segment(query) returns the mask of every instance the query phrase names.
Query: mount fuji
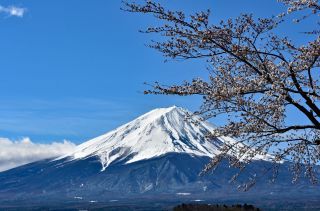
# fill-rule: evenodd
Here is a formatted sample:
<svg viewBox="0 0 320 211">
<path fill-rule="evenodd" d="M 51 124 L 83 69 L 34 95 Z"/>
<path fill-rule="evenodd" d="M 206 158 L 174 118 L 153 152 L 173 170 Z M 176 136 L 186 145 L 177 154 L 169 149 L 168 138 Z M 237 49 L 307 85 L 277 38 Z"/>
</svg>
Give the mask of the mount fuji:
<svg viewBox="0 0 320 211">
<path fill-rule="evenodd" d="M 187 110 L 174 106 L 169 108 L 161 108 L 153 110 L 122 126 L 105 134 L 81 144 L 71 153 L 57 158 L 44 160 L 32 163 L 0 173 L 0 206 L 14 206 L 18 204 L 22 206 L 31 205 L 56 204 L 66 203 L 70 204 L 93 203 L 124 203 L 147 202 L 178 202 L 187 200 L 226 201 L 241 201 L 264 205 L 273 203 L 274 199 L 281 199 L 292 200 L 296 203 L 311 205 L 319 200 L 320 190 L 319 185 L 311 185 L 307 179 L 302 178 L 298 184 L 292 185 L 291 180 L 292 176 L 288 170 L 290 164 L 286 162 L 282 163 L 279 169 L 277 182 L 271 184 L 268 179 L 272 173 L 265 170 L 271 168 L 272 164 L 269 160 L 270 155 L 256 157 L 254 162 L 239 176 L 239 183 L 255 176 L 256 172 L 264 172 L 254 187 L 248 193 L 238 192 L 236 184 L 230 183 L 230 178 L 239 170 L 230 168 L 227 161 L 223 161 L 217 169 L 202 176 L 198 176 L 204 166 L 219 152 L 223 143 L 236 144 L 236 141 L 228 137 L 220 137 L 209 141 L 204 137 L 215 128 L 210 123 L 201 121 L 195 116 L 190 116 Z"/>
<path fill-rule="evenodd" d="M 66 158 L 71 161 L 92 157 L 98 157 L 101 163 L 103 172 L 110 164 L 118 162 L 123 162 L 127 164 L 162 156 L 169 153 L 182 153 L 197 156 L 202 156 L 211 158 L 218 154 L 223 143 L 227 142 L 234 145 L 236 141 L 227 137 L 220 137 L 210 141 L 205 139 L 206 135 L 213 131 L 214 127 L 207 122 L 201 121 L 196 115 L 191 119 L 187 120 L 187 116 L 192 114 L 185 109 L 174 106 L 172 107 L 155 109 L 120 127 L 103 135 L 86 142 L 77 147 L 75 151 L 70 154 L 61 157 L 55 160 Z M 257 158 L 260 159 L 267 159 L 268 156 Z"/>
</svg>

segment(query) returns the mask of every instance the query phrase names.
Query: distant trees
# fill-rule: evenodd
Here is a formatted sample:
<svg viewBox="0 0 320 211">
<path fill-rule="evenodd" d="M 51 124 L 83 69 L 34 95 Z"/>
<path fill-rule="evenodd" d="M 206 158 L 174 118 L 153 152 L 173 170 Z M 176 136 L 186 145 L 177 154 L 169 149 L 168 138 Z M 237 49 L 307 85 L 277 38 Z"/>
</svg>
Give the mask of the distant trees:
<svg viewBox="0 0 320 211">
<path fill-rule="evenodd" d="M 258 211 L 261 209 L 257 208 L 256 208 L 252 205 L 248 205 L 246 204 L 242 205 L 240 204 L 228 206 L 229 205 L 223 205 L 215 204 L 217 205 L 201 204 L 182 204 L 173 208 L 173 211 Z"/>
<path fill-rule="evenodd" d="M 148 94 L 181 95 L 179 96 L 198 95 L 203 97 L 202 107 L 195 113 L 200 115 L 205 119 L 214 118 L 220 115 L 225 116 L 227 120 L 225 124 L 214 131 L 210 136 L 230 136 L 235 138 L 240 142 L 236 145 L 226 144 L 223 148 L 221 155 L 213 159 L 211 163 L 207 165 L 205 171 L 215 168 L 221 159 L 236 152 L 238 159 L 230 159 L 231 166 L 239 167 L 240 173 L 245 167 L 242 163 L 250 163 L 256 156 L 270 153 L 274 155 L 271 159 L 276 163 L 284 159 L 289 159 L 293 162 L 294 182 L 303 173 L 313 182 L 317 181 L 314 165 L 320 161 L 320 108 L 319 104 L 320 96 L 319 72 L 320 60 L 320 22 L 319 17 L 320 5 L 318 0 L 278 0 L 289 8 L 287 12 L 270 18 L 255 18 L 253 14 L 243 14 L 235 19 L 222 20 L 218 25 L 210 24 L 210 10 L 199 12 L 189 16 L 182 11 L 172 11 L 153 1 L 147 1 L 141 5 L 135 3 L 125 2 L 123 9 L 130 12 L 149 14 L 161 21 L 164 25 L 150 27 L 144 32 L 160 34 L 164 39 L 152 43 L 150 47 L 162 52 L 164 56 L 174 59 L 205 59 L 209 66 L 207 79 L 197 78 L 183 84 L 166 86 L 156 82 L 151 90 L 144 91 Z M 287 37 L 277 34 L 277 29 L 283 27 L 285 22 L 290 23 L 295 27 L 299 27 L 305 21 L 314 25 L 313 30 L 300 33 L 301 39 L 305 41 L 302 45 L 298 45 Z M 299 18 L 291 18 L 292 13 Z"/>
</svg>

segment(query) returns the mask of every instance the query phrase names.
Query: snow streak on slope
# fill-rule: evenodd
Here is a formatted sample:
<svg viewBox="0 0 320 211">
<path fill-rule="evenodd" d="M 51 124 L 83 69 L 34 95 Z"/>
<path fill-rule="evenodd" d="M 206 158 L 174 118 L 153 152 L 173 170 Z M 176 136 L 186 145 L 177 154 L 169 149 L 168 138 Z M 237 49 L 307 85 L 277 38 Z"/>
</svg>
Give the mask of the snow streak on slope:
<svg viewBox="0 0 320 211">
<path fill-rule="evenodd" d="M 93 139 L 78 146 L 74 152 L 64 157 L 70 157 L 71 160 L 80 159 L 95 156 L 99 157 L 104 170 L 113 162 L 123 161 L 129 163 L 161 156 L 170 153 L 186 153 L 198 156 L 205 156 L 212 157 L 219 153 L 219 149 L 224 142 L 235 143 L 235 140 L 225 137 L 221 137 L 211 141 L 206 140 L 205 137 L 208 133 L 213 130 L 213 126 L 206 122 L 200 121 L 197 125 L 186 119 L 188 111 L 174 106 L 169 108 L 161 108 L 153 110 L 122 126 L 108 133 Z M 197 116 L 193 118 L 196 120 Z"/>
</svg>

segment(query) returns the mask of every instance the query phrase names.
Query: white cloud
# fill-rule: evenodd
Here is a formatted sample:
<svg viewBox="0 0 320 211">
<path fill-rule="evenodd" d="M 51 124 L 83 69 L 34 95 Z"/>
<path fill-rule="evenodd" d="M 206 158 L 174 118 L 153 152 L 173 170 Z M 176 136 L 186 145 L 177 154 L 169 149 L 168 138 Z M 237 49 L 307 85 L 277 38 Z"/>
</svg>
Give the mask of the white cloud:
<svg viewBox="0 0 320 211">
<path fill-rule="evenodd" d="M 68 141 L 58 142 L 54 142 L 49 144 L 45 144 L 33 143 L 29 138 L 25 138 L 16 141 L 5 138 L 0 138 L 0 172 L 5 170 L 32 162 L 48 158 L 52 158 L 56 157 L 72 152 L 76 146 L 74 143 Z"/>
<path fill-rule="evenodd" d="M 0 5 L 0 13 L 4 13 L 10 16 L 23 17 L 26 11 L 26 8 L 19 7 L 13 6 L 5 7 Z"/>
</svg>

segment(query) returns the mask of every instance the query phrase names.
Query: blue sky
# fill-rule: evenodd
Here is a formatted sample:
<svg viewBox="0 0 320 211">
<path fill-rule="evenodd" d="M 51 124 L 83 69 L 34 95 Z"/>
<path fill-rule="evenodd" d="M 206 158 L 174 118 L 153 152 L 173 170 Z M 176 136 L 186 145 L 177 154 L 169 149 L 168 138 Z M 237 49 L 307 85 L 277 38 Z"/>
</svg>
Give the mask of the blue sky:
<svg viewBox="0 0 320 211">
<path fill-rule="evenodd" d="M 5 6 L 13 5 L 27 9 L 23 17 L 12 17 L 3 13 L 0 19 L 0 38 L 1 42 L 0 55 L 1 68 L 0 87 L 0 137 L 15 139 L 23 137 L 30 137 L 34 142 L 43 143 L 66 139 L 79 143 L 108 131 L 154 108 L 176 105 L 195 110 L 201 103 L 197 97 L 147 96 L 142 94 L 143 90 L 149 88 L 142 83 L 158 81 L 164 84 L 178 83 L 196 76 L 206 76 L 206 64 L 201 62 L 173 61 L 165 63 L 161 54 L 145 46 L 152 37 L 137 31 L 157 22 L 152 17 L 128 13 L 120 10 L 121 1 L 115 0 L 50 0 L 6 1 L 2 0 L 0 5 Z M 202 9 L 211 8 L 213 22 L 230 17 L 235 17 L 244 12 L 254 13 L 258 17 L 268 17 L 273 14 L 277 14 L 285 9 L 275 0 L 262 1 L 242 0 L 195 0 L 176 1 L 166 3 L 169 8 L 182 9 L 188 12 L 194 12 Z M 299 29 L 287 28 L 284 32 L 295 34 Z"/>
</svg>

